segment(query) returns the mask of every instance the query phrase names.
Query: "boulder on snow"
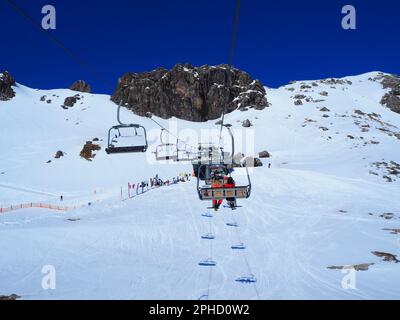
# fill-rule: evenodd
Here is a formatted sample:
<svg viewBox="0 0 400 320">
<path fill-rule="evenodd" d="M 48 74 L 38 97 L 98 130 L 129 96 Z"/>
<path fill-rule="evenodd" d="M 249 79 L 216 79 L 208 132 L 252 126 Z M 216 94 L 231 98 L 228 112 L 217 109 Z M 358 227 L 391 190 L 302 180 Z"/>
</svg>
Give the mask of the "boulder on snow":
<svg viewBox="0 0 400 320">
<path fill-rule="evenodd" d="M 396 255 L 389 253 L 377 251 L 372 251 L 371 253 L 376 256 L 379 257 L 383 258 L 383 261 L 392 262 L 398 263 L 399 261 Z"/>
<path fill-rule="evenodd" d="M 67 97 L 64 102 L 64 105 L 62 107 L 66 109 L 69 107 L 73 107 L 78 100 L 80 100 L 80 96 L 78 95 L 74 95 L 76 96 Z"/>
<path fill-rule="evenodd" d="M 191 121 L 205 121 L 219 118 L 225 109 L 227 113 L 239 108 L 244 109 L 248 108 L 263 109 L 268 106 L 265 89 L 259 80 L 255 80 L 247 73 L 236 68 L 232 68 L 227 65 L 193 67 L 189 64 L 177 64 L 170 70 L 159 68 L 150 72 L 138 73 L 127 73 L 119 79 L 118 85 L 111 99 L 117 104 L 121 102 L 138 115 L 144 115 L 148 112 L 165 119 L 173 117 Z"/>
<path fill-rule="evenodd" d="M 364 263 L 360 264 L 353 265 L 339 266 L 330 266 L 326 268 L 331 269 L 337 269 L 342 270 L 342 269 L 346 270 L 350 270 L 353 269 L 357 271 L 366 271 L 368 270 L 370 266 L 374 265 L 374 263 Z"/>
<path fill-rule="evenodd" d="M 83 147 L 83 148 L 80 153 L 80 156 L 85 159 L 89 161 L 93 161 L 91 160 L 97 155 L 92 152 L 97 151 L 101 149 L 101 146 L 97 144 L 95 144 L 91 141 L 87 141 Z"/>
<path fill-rule="evenodd" d="M 247 167 L 259 167 L 263 166 L 263 165 L 262 161 L 258 158 L 254 158 L 254 157 L 249 156 L 242 160 L 242 166 Z"/>
<path fill-rule="evenodd" d="M 77 91 L 87 93 L 91 93 L 91 86 L 84 81 L 85 80 L 79 80 L 77 81 L 76 81 L 71 85 L 69 89 L 75 91 Z"/>
<path fill-rule="evenodd" d="M 21 298 L 21 297 L 15 294 L 10 294 L 12 295 L 0 295 L 0 301 L 4 301 L 11 300 L 11 301 L 15 300 L 19 298 Z"/>
<path fill-rule="evenodd" d="M 328 96 L 328 92 L 324 91 L 323 91 L 319 93 L 320 95 L 324 96 Z"/>
<path fill-rule="evenodd" d="M 270 157 L 270 153 L 268 151 L 264 150 L 265 151 L 262 151 L 258 153 L 260 159 L 261 158 L 268 158 Z"/>
<path fill-rule="evenodd" d="M 57 159 L 58 159 L 64 156 L 64 152 L 60 150 L 58 150 L 55 155 L 54 158 Z"/>
<path fill-rule="evenodd" d="M 244 120 L 242 123 L 242 127 L 243 127 L 247 128 L 252 126 L 252 124 L 250 120 L 248 119 Z"/>
<path fill-rule="evenodd" d="M 299 105 L 303 105 L 303 104 L 302 100 L 295 100 L 294 103 L 294 105 L 299 106 Z"/>
<path fill-rule="evenodd" d="M 324 112 L 330 112 L 330 108 L 329 110 L 327 107 L 323 107 L 319 109 L 319 111 Z"/>
<path fill-rule="evenodd" d="M 12 87 L 15 85 L 15 80 L 8 71 L 3 71 L 5 72 L 0 73 L 0 101 L 7 101 L 11 99 L 15 96 L 15 92 Z"/>
</svg>

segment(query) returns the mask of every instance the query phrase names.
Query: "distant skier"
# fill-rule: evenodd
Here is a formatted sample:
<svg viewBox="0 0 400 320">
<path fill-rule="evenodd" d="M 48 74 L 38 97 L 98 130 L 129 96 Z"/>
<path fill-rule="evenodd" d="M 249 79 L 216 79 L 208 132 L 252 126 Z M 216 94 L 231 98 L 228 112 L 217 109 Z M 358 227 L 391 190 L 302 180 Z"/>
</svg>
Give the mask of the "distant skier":
<svg viewBox="0 0 400 320">
<path fill-rule="evenodd" d="M 60 201 L 63 201 L 63 195 L 60 196 Z"/>
<path fill-rule="evenodd" d="M 269 163 L 268 166 L 268 168 L 271 168 L 271 163 Z"/>
</svg>

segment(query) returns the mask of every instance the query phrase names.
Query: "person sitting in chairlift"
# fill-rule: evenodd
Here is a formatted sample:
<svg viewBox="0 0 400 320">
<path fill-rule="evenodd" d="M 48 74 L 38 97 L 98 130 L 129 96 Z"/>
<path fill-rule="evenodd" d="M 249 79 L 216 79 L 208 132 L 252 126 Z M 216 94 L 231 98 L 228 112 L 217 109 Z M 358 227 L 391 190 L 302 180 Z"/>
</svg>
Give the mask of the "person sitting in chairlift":
<svg viewBox="0 0 400 320">
<path fill-rule="evenodd" d="M 223 188 L 223 178 L 221 177 L 216 176 L 212 181 L 211 186 L 213 188 Z M 221 199 L 213 199 L 212 201 L 212 205 L 215 211 L 217 211 L 222 203 L 224 201 Z"/>
<path fill-rule="evenodd" d="M 234 188 L 236 185 L 234 179 L 232 177 L 228 177 L 227 181 L 224 185 L 225 188 Z M 232 197 L 233 198 L 226 198 L 228 204 L 231 208 L 236 207 L 236 198 Z"/>
</svg>

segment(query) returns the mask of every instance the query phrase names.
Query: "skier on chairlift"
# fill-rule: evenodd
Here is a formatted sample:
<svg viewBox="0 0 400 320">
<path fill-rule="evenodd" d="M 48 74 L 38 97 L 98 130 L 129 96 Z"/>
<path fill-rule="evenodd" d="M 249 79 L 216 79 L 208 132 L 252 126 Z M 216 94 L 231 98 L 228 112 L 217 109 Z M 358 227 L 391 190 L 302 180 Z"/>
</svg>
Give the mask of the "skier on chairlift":
<svg viewBox="0 0 400 320">
<path fill-rule="evenodd" d="M 232 177 L 228 177 L 227 181 L 224 185 L 225 188 L 234 188 L 236 185 L 234 179 Z M 236 200 L 233 196 L 232 198 L 226 198 L 228 204 L 233 210 L 236 206 Z"/>
<path fill-rule="evenodd" d="M 215 176 L 212 181 L 211 186 L 213 188 L 222 188 L 223 186 L 223 177 L 217 176 Z M 212 201 L 212 205 L 215 211 L 217 211 L 219 208 L 223 201 L 222 199 L 213 199 Z"/>
</svg>

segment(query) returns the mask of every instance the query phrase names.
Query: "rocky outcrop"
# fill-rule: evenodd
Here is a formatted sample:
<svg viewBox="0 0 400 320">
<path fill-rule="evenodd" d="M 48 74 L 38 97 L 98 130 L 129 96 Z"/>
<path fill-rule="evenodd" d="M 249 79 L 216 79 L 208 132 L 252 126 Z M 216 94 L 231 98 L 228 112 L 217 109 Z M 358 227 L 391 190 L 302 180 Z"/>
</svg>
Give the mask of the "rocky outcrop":
<svg viewBox="0 0 400 320">
<path fill-rule="evenodd" d="M 77 81 L 76 81 L 71 85 L 69 89 L 75 91 L 77 91 L 87 93 L 91 93 L 91 86 L 84 81 L 85 80 L 79 80 Z"/>
<path fill-rule="evenodd" d="M 396 263 L 400 262 L 397 258 L 397 256 L 393 254 L 384 252 L 376 251 L 372 251 L 371 253 L 376 256 L 384 259 L 382 260 L 385 261 L 390 262 L 394 262 Z"/>
<path fill-rule="evenodd" d="M 260 159 L 261 158 L 268 158 L 270 157 L 270 153 L 268 151 L 264 150 L 265 151 L 262 151 L 258 153 Z"/>
<path fill-rule="evenodd" d="M 9 72 L 5 71 L 6 72 L 0 73 L 0 101 L 7 101 L 11 99 L 15 96 L 15 93 L 12 87 L 15 85 L 15 80 L 11 75 Z"/>
<path fill-rule="evenodd" d="M 263 165 L 262 161 L 258 158 L 255 158 L 251 156 L 249 156 L 242 160 L 242 166 L 245 167 L 259 167 L 263 166 Z"/>
<path fill-rule="evenodd" d="M 60 150 L 58 150 L 55 155 L 54 158 L 57 159 L 58 159 L 64 156 L 64 152 Z"/>
<path fill-rule="evenodd" d="M 79 94 L 76 95 L 71 97 L 67 97 L 64 101 L 64 103 L 62 107 L 65 109 L 67 109 L 74 106 L 77 101 L 81 99 L 79 95 Z"/>
<path fill-rule="evenodd" d="M 80 156 L 85 159 L 89 161 L 93 161 L 91 160 L 97 155 L 93 152 L 101 150 L 101 146 L 97 144 L 95 144 L 91 141 L 87 141 L 83 147 L 80 153 Z"/>
<path fill-rule="evenodd" d="M 349 265 L 341 266 L 343 265 L 337 266 L 330 266 L 326 268 L 334 270 L 336 269 L 343 270 L 350 270 L 354 269 L 356 271 L 366 271 L 368 270 L 370 266 L 374 265 L 374 263 L 364 263 L 360 264 L 353 265 Z"/>
<path fill-rule="evenodd" d="M 118 104 L 121 102 L 138 115 L 144 116 L 150 113 L 166 119 L 174 116 L 178 118 L 193 121 L 205 121 L 219 118 L 224 110 L 228 113 L 236 109 L 244 110 L 248 108 L 263 109 L 268 106 L 265 89 L 259 81 L 252 79 L 250 75 L 245 72 L 225 65 L 193 67 L 189 64 L 177 64 L 170 70 L 159 68 L 150 72 L 138 73 L 127 73 L 120 79 L 111 100 Z"/>
<path fill-rule="evenodd" d="M 244 120 L 242 123 L 242 127 L 248 128 L 252 126 L 252 124 L 250 120 L 248 119 Z"/>
<path fill-rule="evenodd" d="M 384 89 L 391 89 L 390 91 L 383 96 L 380 102 L 381 104 L 386 106 L 387 107 L 392 111 L 398 113 L 400 113 L 400 77 L 396 75 L 384 75 L 381 79 L 381 83 Z"/>
<path fill-rule="evenodd" d="M 21 297 L 15 294 L 10 294 L 12 295 L 0 295 L 0 301 L 5 301 L 9 300 L 10 301 L 17 300 L 18 298 L 22 298 Z"/>
</svg>

